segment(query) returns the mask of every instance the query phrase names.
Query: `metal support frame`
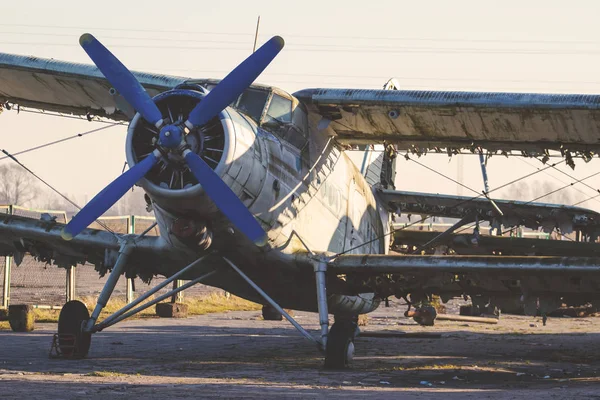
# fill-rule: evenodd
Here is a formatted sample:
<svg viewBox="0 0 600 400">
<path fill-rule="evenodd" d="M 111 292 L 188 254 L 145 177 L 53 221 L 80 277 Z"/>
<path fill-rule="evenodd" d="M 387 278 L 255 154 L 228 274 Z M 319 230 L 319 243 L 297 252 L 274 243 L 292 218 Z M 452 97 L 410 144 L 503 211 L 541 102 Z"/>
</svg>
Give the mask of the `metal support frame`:
<svg viewBox="0 0 600 400">
<path fill-rule="evenodd" d="M 191 286 L 212 275 L 215 271 L 210 272 L 171 291 L 132 311 L 128 312 L 154 294 L 171 283 L 189 270 L 195 267 L 202 262 L 205 256 L 203 256 L 191 263 L 141 296 L 114 313 L 108 317 L 103 321 L 92 328 L 93 332 L 99 331 L 120 321 L 150 306 Z"/>
<path fill-rule="evenodd" d="M 455 231 L 459 228 L 463 226 L 476 220 L 477 218 L 471 214 L 468 214 L 452 226 L 445 231 L 436 236 L 428 242 L 422 245 L 411 254 L 418 254 L 430 247 L 440 242 L 449 236 Z"/>
<path fill-rule="evenodd" d="M 490 190 L 488 180 L 487 169 L 486 165 L 487 163 L 484 157 L 483 152 L 484 151 L 480 150 L 479 155 L 480 164 L 484 186 L 484 190 L 482 193 L 500 215 L 503 216 L 504 214 L 502 211 L 494 201 L 494 200 L 490 198 L 488 194 Z"/>
<path fill-rule="evenodd" d="M 66 302 L 70 301 L 75 300 L 76 294 L 76 267 L 73 265 L 66 269 Z"/>
<path fill-rule="evenodd" d="M 131 303 L 134 299 L 134 289 L 133 278 L 127 278 L 126 285 L 126 303 Z M 130 234 L 135 234 L 135 216 L 132 215 L 128 217 L 127 223 L 127 233 Z"/>
<path fill-rule="evenodd" d="M 325 258 L 321 258 L 318 263 L 316 263 L 314 267 L 316 282 L 317 301 L 318 305 L 319 321 L 321 329 L 321 345 L 323 351 L 327 345 L 327 340 L 329 329 L 329 318 L 326 285 L 326 273 L 328 260 Z"/>
<path fill-rule="evenodd" d="M 316 339 L 300 325 L 281 307 L 270 297 L 257 285 L 245 274 L 233 263 L 225 257 L 222 259 L 229 264 L 243 279 L 263 297 L 266 301 L 289 321 L 304 337 L 318 345 L 320 349 L 324 348 L 321 343 L 321 342 Z"/>
<path fill-rule="evenodd" d="M 13 256 L 6 256 L 5 259 L 4 272 L 3 289 L 2 304 L 2 308 L 8 308 L 10 301 L 10 293 L 11 271 L 12 262 Z M 13 204 L 8 206 L 7 214 L 12 215 L 14 211 L 13 208 Z"/>
<path fill-rule="evenodd" d="M 149 307 L 158 303 L 200 282 L 213 275 L 217 271 L 211 271 L 191 281 L 156 298 L 128 312 L 123 312 L 120 310 L 110 316 L 110 321 L 106 320 L 99 324 L 94 326 L 91 331 L 92 333 L 100 331 L 105 328 L 113 325 L 131 316 L 144 310 Z M 149 296 L 146 294 L 127 306 L 127 307 L 137 305 Z M 157 290 L 161 288 L 155 289 Z"/>
<path fill-rule="evenodd" d="M 482 175 L 484 185 L 484 189 L 486 194 L 489 192 L 489 188 L 488 179 L 487 173 L 486 162 L 484 158 L 483 151 L 479 150 L 479 158 Z"/>
<path fill-rule="evenodd" d="M 178 292 L 174 293 L 171 299 L 171 303 L 183 303 L 184 299 L 184 294 L 183 290 Z M 181 287 L 185 284 L 184 280 L 179 280 L 179 279 L 173 282 L 173 290 L 177 289 Z"/>
<path fill-rule="evenodd" d="M 315 254 L 308 246 L 301 236 L 300 236 L 296 230 L 292 230 L 291 234 L 289 235 L 288 239 L 280 248 L 280 250 L 285 249 L 291 242 L 291 241 L 295 235 L 296 236 L 304 247 L 311 255 Z"/>
<path fill-rule="evenodd" d="M 126 303 L 130 303 L 134 301 L 135 297 L 134 291 L 134 287 L 133 278 L 127 278 L 126 283 Z"/>
<path fill-rule="evenodd" d="M 96 306 L 90 318 L 87 322 L 84 328 L 84 332 L 91 332 L 102 310 L 106 305 L 118 281 L 122 271 L 133 249 L 133 245 L 128 242 L 123 242 L 121 246 L 118 257 L 98 299 Z"/>
<path fill-rule="evenodd" d="M 3 291 L 2 304 L 2 308 L 8 308 L 10 301 L 10 286 L 11 276 L 12 256 L 6 256 L 5 259 L 4 272 Z"/>
</svg>

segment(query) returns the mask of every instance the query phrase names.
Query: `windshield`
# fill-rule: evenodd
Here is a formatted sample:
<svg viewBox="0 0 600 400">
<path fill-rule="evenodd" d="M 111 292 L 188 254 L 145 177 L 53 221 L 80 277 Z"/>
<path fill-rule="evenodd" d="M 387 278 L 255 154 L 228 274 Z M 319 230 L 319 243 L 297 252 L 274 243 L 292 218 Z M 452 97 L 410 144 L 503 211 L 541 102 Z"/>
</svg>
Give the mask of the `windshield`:
<svg viewBox="0 0 600 400">
<path fill-rule="evenodd" d="M 236 108 L 245 113 L 249 115 L 255 122 L 259 123 L 263 110 L 269 94 L 269 92 L 260 90 L 252 89 L 246 89 L 239 98 L 237 102 Z"/>
<path fill-rule="evenodd" d="M 292 104 L 291 100 L 282 97 L 278 95 L 274 94 L 272 98 L 267 112 L 267 116 L 281 123 L 292 123 Z"/>
</svg>

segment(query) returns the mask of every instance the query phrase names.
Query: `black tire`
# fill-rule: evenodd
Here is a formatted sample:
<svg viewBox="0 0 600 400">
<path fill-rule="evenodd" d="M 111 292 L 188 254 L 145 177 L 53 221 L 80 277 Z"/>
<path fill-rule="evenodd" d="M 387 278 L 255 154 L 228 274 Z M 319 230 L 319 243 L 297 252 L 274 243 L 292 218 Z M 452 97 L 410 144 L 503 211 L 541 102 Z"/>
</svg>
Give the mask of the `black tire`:
<svg viewBox="0 0 600 400">
<path fill-rule="evenodd" d="M 283 318 L 282 314 L 273 307 L 269 305 L 264 305 L 262 308 L 262 316 L 265 321 L 281 321 L 284 319 Z"/>
<path fill-rule="evenodd" d="M 62 355 L 66 358 L 84 358 L 88 353 L 91 343 L 91 334 L 82 332 L 83 323 L 90 318 L 89 312 L 86 305 L 79 301 L 76 300 L 68 302 L 63 306 L 59 316 L 58 326 L 59 340 L 59 348 Z"/>
<path fill-rule="evenodd" d="M 357 331 L 357 324 L 352 321 L 339 321 L 334 323 L 329 332 L 327 340 L 325 362 L 325 369 L 331 369 L 338 370 L 350 368 L 354 353 L 354 342 L 355 334 Z"/>
</svg>

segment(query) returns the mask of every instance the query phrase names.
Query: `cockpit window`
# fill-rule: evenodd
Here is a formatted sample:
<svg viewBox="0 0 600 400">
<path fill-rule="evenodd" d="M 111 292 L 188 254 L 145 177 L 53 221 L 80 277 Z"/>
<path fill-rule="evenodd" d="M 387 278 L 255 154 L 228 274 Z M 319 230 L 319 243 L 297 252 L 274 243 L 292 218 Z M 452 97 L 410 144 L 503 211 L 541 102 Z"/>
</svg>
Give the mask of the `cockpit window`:
<svg viewBox="0 0 600 400">
<path fill-rule="evenodd" d="M 303 107 L 299 104 L 294 108 L 293 113 L 293 123 L 303 134 L 307 134 L 308 128 L 307 114 Z"/>
<path fill-rule="evenodd" d="M 266 91 L 251 89 L 246 89 L 239 98 L 237 102 L 236 108 L 245 113 L 249 115 L 255 122 L 259 122 L 262 115 L 263 110 L 268 97 L 269 93 Z"/>
<path fill-rule="evenodd" d="M 273 94 L 267 113 L 267 116 L 275 120 L 280 123 L 292 123 L 292 101 L 276 94 Z"/>
</svg>

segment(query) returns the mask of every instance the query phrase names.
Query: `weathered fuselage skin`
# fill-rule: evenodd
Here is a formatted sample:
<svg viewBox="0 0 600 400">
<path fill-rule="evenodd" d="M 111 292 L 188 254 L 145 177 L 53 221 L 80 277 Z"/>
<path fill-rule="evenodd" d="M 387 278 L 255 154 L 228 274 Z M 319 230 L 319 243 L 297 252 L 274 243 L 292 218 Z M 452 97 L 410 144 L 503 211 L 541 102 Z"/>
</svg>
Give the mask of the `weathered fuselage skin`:
<svg viewBox="0 0 600 400">
<path fill-rule="evenodd" d="M 205 271 L 217 268 L 219 272 L 206 282 L 251 300 L 263 302 L 256 292 L 221 260 L 220 256 L 226 256 L 242 269 L 270 295 L 284 307 L 302 310 L 317 311 L 314 275 L 310 267 L 309 252 L 331 254 L 345 252 L 365 254 L 383 254 L 388 248 L 381 237 L 389 226 L 388 216 L 377 203 L 368 184 L 353 163 L 331 137 L 327 128 L 319 129 L 319 121 L 309 121 L 308 145 L 301 150 L 256 124 L 253 120 L 230 106 L 219 116 L 226 137 L 224 154 L 215 170 L 261 223 L 269 238 L 269 244 L 264 248 L 258 248 L 250 242 L 218 210 L 199 185 L 181 190 L 172 190 L 161 188 L 145 179 L 140 184 L 151 198 L 162 238 L 178 250 L 182 263 L 159 267 L 156 273 L 169 276 L 201 255 L 213 253 L 205 264 L 185 278 L 192 279 Z M 370 294 L 349 293 L 343 280 L 331 275 L 327 284 L 331 313 L 358 314 L 373 311 L 380 302 Z M 196 219 L 209 226 L 213 234 L 212 244 L 206 252 L 191 248 L 170 231 L 173 221 L 183 216 Z M 135 162 L 129 145 L 126 153 L 130 164 Z"/>
</svg>

